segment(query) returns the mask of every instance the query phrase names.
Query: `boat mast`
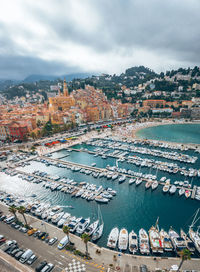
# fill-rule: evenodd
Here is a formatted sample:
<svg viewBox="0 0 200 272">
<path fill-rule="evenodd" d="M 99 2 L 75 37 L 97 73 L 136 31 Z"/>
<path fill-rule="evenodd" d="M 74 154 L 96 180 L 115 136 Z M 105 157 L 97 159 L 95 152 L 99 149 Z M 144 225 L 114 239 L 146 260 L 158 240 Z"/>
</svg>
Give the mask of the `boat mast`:
<svg viewBox="0 0 200 272">
<path fill-rule="evenodd" d="M 159 216 L 156 221 L 155 228 L 157 228 L 159 230 L 158 224 L 159 220 Z"/>
<path fill-rule="evenodd" d="M 195 214 L 194 218 L 191 225 L 190 224 L 189 228 L 192 228 L 199 219 L 200 218 L 199 216 L 196 220 L 196 218 L 199 212 L 199 208 L 198 208 L 196 213 Z"/>
</svg>

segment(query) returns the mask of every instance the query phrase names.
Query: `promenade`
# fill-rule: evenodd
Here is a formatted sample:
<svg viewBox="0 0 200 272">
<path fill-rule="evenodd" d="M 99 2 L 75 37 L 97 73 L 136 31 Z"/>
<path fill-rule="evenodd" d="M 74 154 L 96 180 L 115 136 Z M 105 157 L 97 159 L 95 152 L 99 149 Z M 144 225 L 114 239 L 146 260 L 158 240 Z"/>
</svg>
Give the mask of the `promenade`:
<svg viewBox="0 0 200 272">
<path fill-rule="evenodd" d="M 89 269 L 85 271 L 97 271 L 101 272 L 106 271 L 110 267 L 120 267 L 120 271 L 126 271 L 128 272 L 139 271 L 139 266 L 142 264 L 146 264 L 149 270 L 150 271 L 154 271 L 159 268 L 162 269 L 169 270 L 172 265 L 179 265 L 181 259 L 177 258 L 154 257 L 148 256 L 139 256 L 121 253 L 101 247 L 100 247 L 90 242 L 88 244 L 88 249 L 92 260 L 88 261 L 81 258 L 75 256 L 69 252 L 64 250 L 62 251 L 70 258 L 77 258 L 80 262 L 85 264 Z M 48 223 L 42 221 L 30 215 L 26 215 L 27 220 L 30 225 L 43 231 L 47 231 L 51 237 L 57 236 L 60 239 L 65 235 L 62 230 Z M 193 259 L 188 261 L 184 262 L 182 269 L 185 270 L 193 270 L 200 271 L 200 259 Z M 79 236 L 70 234 L 70 239 L 75 245 L 76 249 L 80 250 L 81 252 L 85 252 L 85 245 Z M 8 213 L 8 207 L 0 203 L 0 208 L 3 212 Z M 23 218 L 19 215 L 19 219 L 23 222 Z M 35 239 L 32 237 L 27 237 L 29 239 Z M 53 256 L 51 260 L 53 262 L 54 258 Z M 61 253 L 57 249 L 58 254 Z M 100 253 L 96 253 L 98 249 Z M 51 248 L 48 249 L 51 251 Z"/>
</svg>

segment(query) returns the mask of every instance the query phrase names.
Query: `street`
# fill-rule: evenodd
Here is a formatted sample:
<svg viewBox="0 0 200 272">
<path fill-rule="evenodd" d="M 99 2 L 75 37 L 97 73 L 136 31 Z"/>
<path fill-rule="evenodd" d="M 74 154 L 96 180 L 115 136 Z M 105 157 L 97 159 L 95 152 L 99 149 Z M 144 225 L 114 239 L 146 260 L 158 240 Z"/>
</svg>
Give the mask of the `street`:
<svg viewBox="0 0 200 272">
<path fill-rule="evenodd" d="M 58 251 L 57 246 L 58 242 L 52 246 L 50 246 L 46 243 L 32 236 L 29 236 L 19 231 L 14 229 L 8 225 L 3 222 L 0 222 L 0 234 L 5 236 L 7 240 L 16 240 L 18 244 L 19 247 L 25 249 L 31 249 L 38 257 L 38 258 L 33 264 L 31 267 L 34 269 L 40 262 L 45 260 L 48 262 L 52 263 L 56 266 L 55 267 L 52 272 L 60 272 L 70 264 L 68 263 L 72 263 L 73 258 L 76 262 L 80 262 L 81 264 L 85 264 L 86 271 L 103 271 L 102 267 L 100 268 L 95 265 L 96 264 L 92 265 L 92 263 L 84 260 L 71 254 L 67 251 L 66 250 Z M 3 248 L 3 244 L 2 246 L 1 245 L 0 248 Z"/>
</svg>

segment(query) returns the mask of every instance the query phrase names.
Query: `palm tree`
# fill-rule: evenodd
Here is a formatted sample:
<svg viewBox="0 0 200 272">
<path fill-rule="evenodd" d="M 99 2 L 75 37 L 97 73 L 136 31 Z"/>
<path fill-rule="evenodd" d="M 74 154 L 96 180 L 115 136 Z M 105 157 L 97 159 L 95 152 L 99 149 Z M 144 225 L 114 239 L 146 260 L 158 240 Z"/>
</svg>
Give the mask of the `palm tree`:
<svg viewBox="0 0 200 272">
<path fill-rule="evenodd" d="M 179 266 L 177 272 L 179 272 L 182 266 L 184 261 L 192 259 L 191 258 L 191 253 L 188 249 L 184 249 L 180 252 L 181 260 L 181 261 Z"/>
<path fill-rule="evenodd" d="M 88 253 L 88 241 L 90 241 L 90 236 L 88 234 L 84 233 L 81 235 L 81 237 L 82 241 L 85 243 L 86 249 L 86 256 L 87 258 L 89 254 Z"/>
<path fill-rule="evenodd" d="M 9 207 L 9 212 L 10 212 L 15 216 L 15 220 L 19 221 L 18 220 L 18 219 L 16 215 L 17 211 L 17 210 L 16 206 L 13 205 Z"/>
<path fill-rule="evenodd" d="M 70 227 L 68 226 L 63 226 L 63 231 L 68 237 L 68 238 L 70 242 L 69 235 L 70 231 Z"/>
<path fill-rule="evenodd" d="M 28 225 L 27 222 L 25 215 L 24 215 L 26 211 L 26 208 L 23 206 L 21 206 L 17 209 L 19 213 L 23 216 L 25 223 L 26 227 Z"/>
</svg>

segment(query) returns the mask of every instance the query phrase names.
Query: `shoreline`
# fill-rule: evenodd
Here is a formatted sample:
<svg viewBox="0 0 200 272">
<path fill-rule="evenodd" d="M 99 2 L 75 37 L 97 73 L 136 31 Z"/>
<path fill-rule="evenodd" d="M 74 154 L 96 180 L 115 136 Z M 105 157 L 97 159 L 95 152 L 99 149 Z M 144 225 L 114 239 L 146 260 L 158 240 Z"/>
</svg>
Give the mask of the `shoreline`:
<svg viewBox="0 0 200 272">
<path fill-rule="evenodd" d="M 137 140 L 141 140 L 158 141 L 160 142 L 178 145 L 190 145 L 195 146 L 193 145 L 199 146 L 200 144 L 196 143 L 185 143 L 162 140 L 158 140 L 149 138 L 142 138 L 138 135 L 136 134 L 140 131 L 147 128 L 154 127 L 169 125 L 176 125 L 183 124 L 181 125 L 194 124 L 200 124 L 200 121 L 196 122 L 168 122 L 164 121 L 166 122 L 154 122 L 138 123 L 142 125 L 140 126 L 139 124 L 139 127 L 133 128 L 132 133 L 132 137 Z"/>
</svg>

